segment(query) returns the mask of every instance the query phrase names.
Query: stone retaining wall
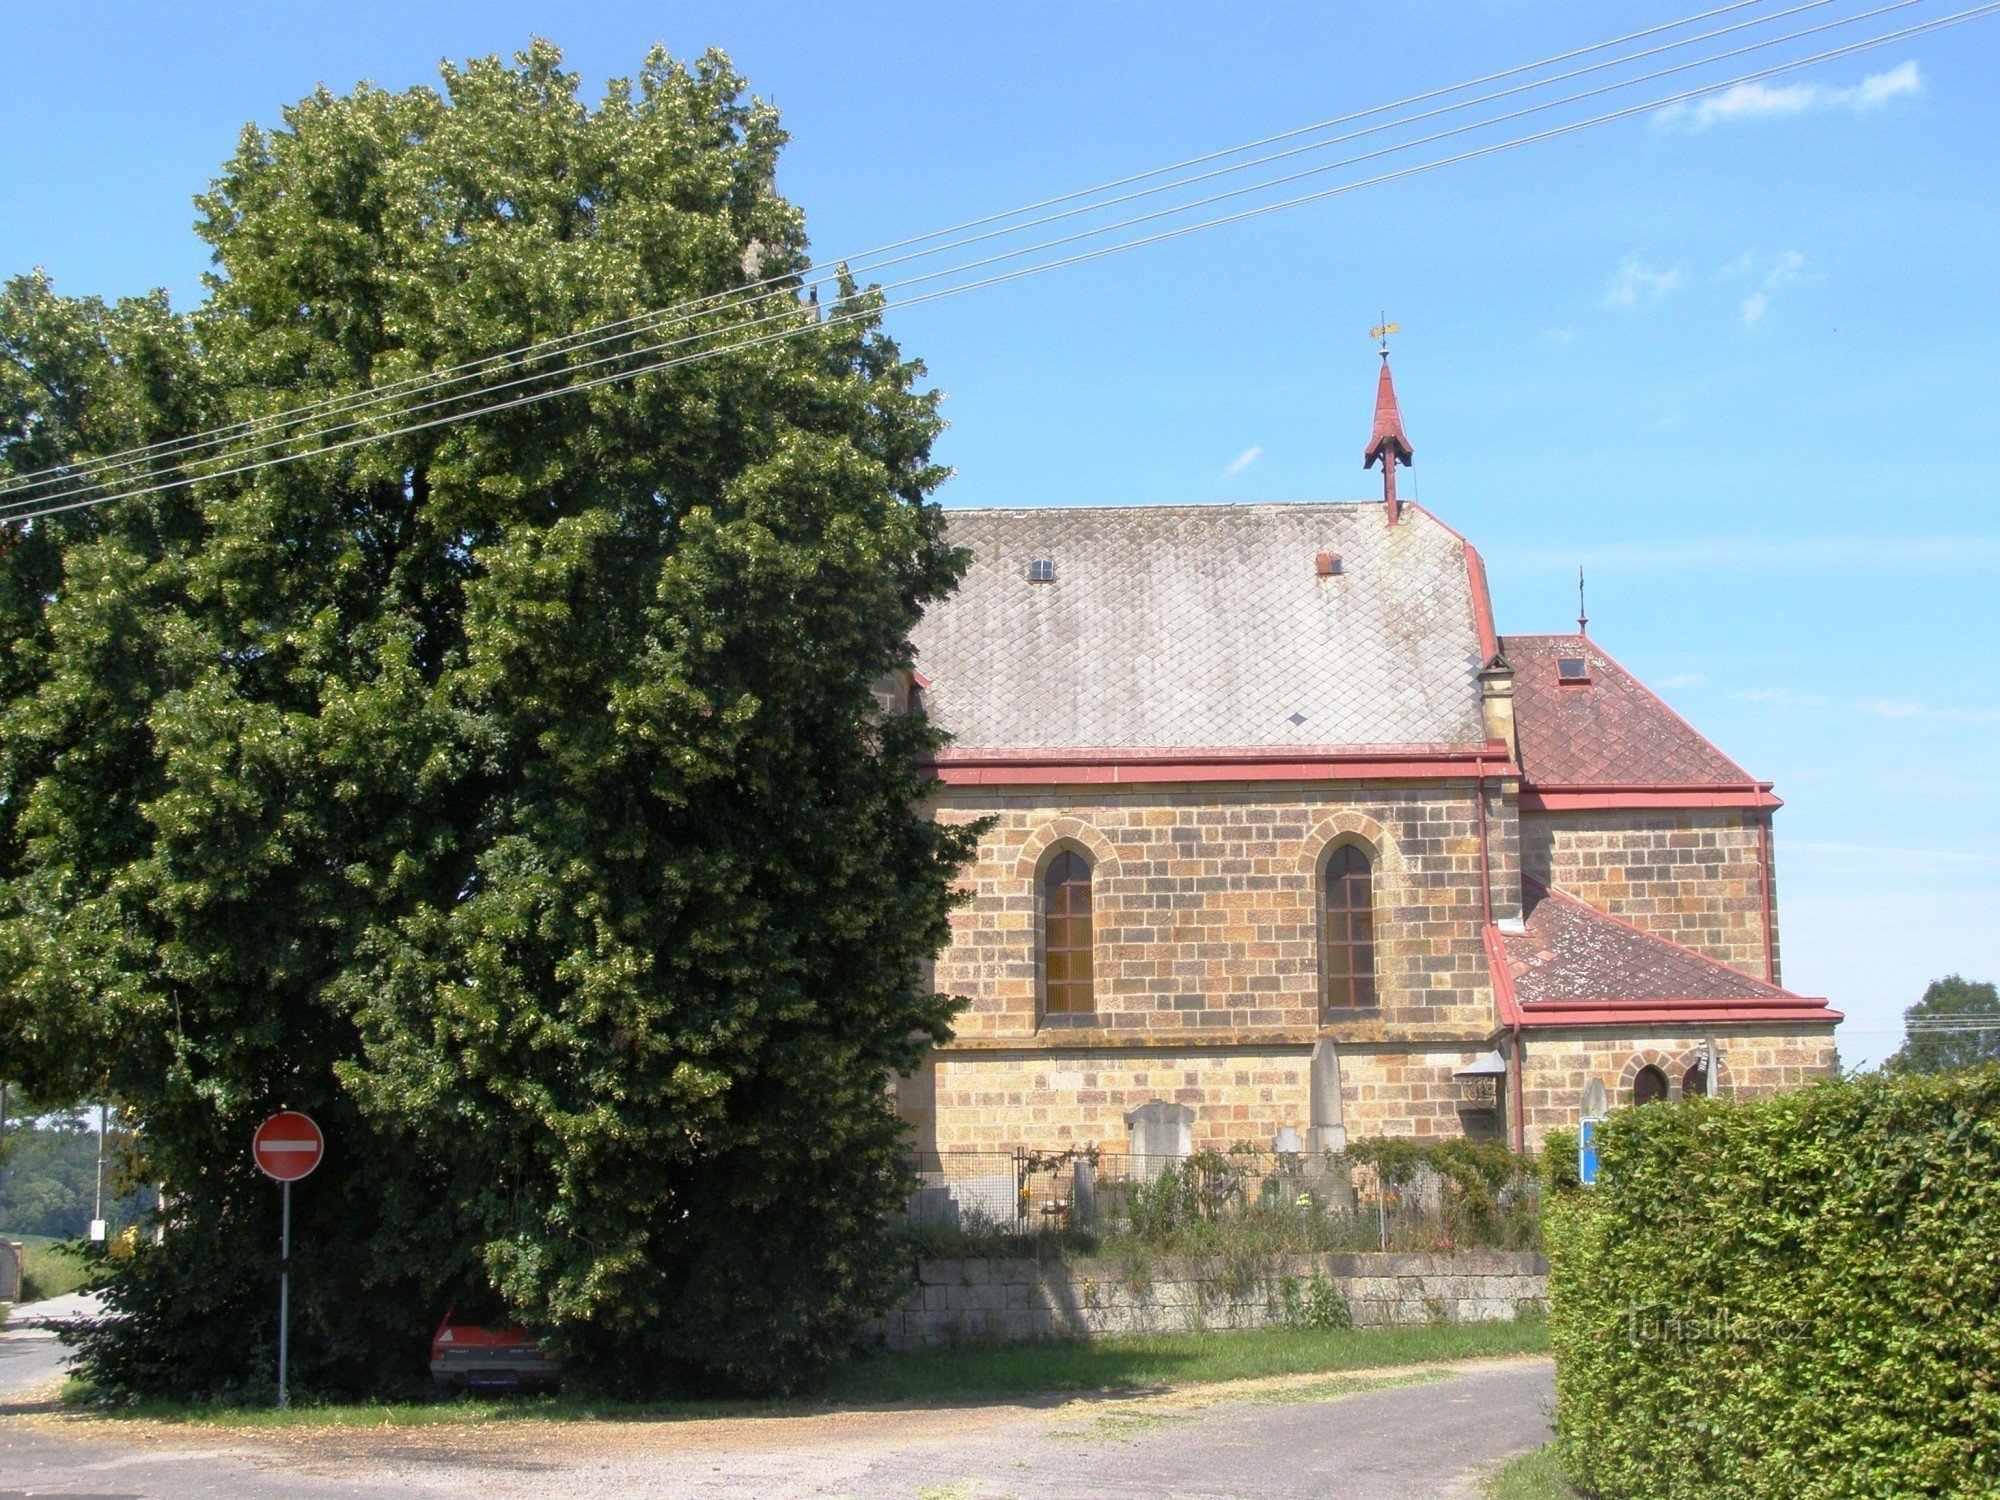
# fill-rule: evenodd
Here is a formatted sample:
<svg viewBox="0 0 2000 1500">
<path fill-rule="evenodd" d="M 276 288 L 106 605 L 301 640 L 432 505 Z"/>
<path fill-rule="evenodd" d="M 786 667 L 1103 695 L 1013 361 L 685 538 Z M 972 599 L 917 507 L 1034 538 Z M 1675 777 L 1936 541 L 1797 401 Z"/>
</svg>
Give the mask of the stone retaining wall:
<svg viewBox="0 0 2000 1500">
<path fill-rule="evenodd" d="M 1533 1252 L 1473 1251 L 1455 1254 L 1347 1253 L 1269 1258 L 1244 1264 L 1224 1258 L 1180 1260 L 1104 1259 L 1041 1263 L 1033 1260 L 948 1260 L 919 1262 L 912 1291 L 901 1307 L 871 1327 L 870 1333 L 891 1349 L 921 1349 L 949 1344 L 1268 1327 L 1300 1322 L 1319 1277 L 1344 1299 L 1355 1326 L 1505 1320 L 1545 1308 L 1547 1262 Z"/>
</svg>

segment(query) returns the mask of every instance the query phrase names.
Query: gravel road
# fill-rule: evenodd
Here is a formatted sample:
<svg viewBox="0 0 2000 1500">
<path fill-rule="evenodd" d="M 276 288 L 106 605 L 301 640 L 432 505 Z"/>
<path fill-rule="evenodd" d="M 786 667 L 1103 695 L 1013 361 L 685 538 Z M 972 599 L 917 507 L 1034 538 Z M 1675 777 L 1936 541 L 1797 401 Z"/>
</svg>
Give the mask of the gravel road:
<svg viewBox="0 0 2000 1500">
<path fill-rule="evenodd" d="M 1472 1500 L 1484 1469 L 1546 1441 L 1552 1386 L 1547 1359 L 1478 1361 L 1374 1376 L 1255 1381 L 1115 1396 L 1065 1396 L 942 1408 L 826 1410 L 735 1419 L 368 1429 L 331 1427 L 239 1432 L 72 1418 L 18 1399 L 0 1415 L 0 1500 L 25 1494 L 124 1500 L 203 1496 L 226 1500 L 480 1496 L 482 1500 L 584 1497 L 743 1497 L 747 1500 L 874 1500 L 1001 1500 L 1005 1497 L 1336 1497 L 1340 1500 Z"/>
</svg>

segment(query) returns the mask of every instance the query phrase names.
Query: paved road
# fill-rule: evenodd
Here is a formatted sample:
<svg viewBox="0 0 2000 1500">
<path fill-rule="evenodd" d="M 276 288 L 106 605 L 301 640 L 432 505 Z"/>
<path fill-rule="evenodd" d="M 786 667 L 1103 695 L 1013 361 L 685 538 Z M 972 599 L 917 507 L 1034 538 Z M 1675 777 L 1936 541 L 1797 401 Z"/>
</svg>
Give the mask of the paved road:
<svg viewBox="0 0 2000 1500">
<path fill-rule="evenodd" d="M 72 1295 L 35 1303 L 21 1304 L 10 1309 L 4 1331 L 0 1331 L 0 1404 L 12 1402 L 29 1393 L 53 1388 L 62 1376 L 69 1353 L 47 1325 L 72 1318 L 97 1316 L 103 1309 L 94 1296 Z"/>
<path fill-rule="evenodd" d="M 569 1425 L 523 1422 L 481 1428 L 297 1429 L 280 1433 L 196 1431 L 104 1422 L 84 1424 L 16 1408 L 0 1425 L 0 1500 L 25 1493 L 134 1500 L 197 1495 L 223 1500 L 450 1497 L 741 1497 L 747 1500 L 875 1500 L 1002 1500 L 1006 1497 L 1336 1497 L 1345 1500 L 1473 1500 L 1485 1468 L 1546 1441 L 1551 1393 L 1550 1363 L 1540 1359 L 1473 1362 L 1413 1383 L 1346 1393 L 1336 1380 L 1261 1382 L 1123 1397 L 1049 1398 L 974 1407 L 846 1410 L 725 1420 Z"/>
</svg>

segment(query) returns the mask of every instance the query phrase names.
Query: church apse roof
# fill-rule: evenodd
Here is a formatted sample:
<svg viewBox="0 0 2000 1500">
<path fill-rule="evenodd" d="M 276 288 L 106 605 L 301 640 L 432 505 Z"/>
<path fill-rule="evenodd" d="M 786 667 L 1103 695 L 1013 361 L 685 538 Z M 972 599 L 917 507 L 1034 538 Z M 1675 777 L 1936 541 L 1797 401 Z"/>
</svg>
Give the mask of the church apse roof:
<svg viewBox="0 0 2000 1500">
<path fill-rule="evenodd" d="M 1842 1018 L 1821 999 L 1797 994 L 1650 933 L 1529 878 L 1523 880 L 1524 916 L 1516 931 L 1489 924 L 1486 938 L 1499 1016 L 1503 1025 L 1582 1026 L 1780 1021 L 1831 1024 Z"/>
<path fill-rule="evenodd" d="M 958 593 L 930 609 L 913 634 L 928 713 L 954 740 L 952 752 L 1110 749 L 1441 747 L 1484 743 L 1477 674 L 1482 664 L 1474 588 L 1462 539 L 1413 506 L 1391 527 L 1381 502 L 958 510 L 947 512 L 949 539 L 972 556 Z"/>
<path fill-rule="evenodd" d="M 1753 779 L 1585 635 L 1503 635 L 1500 650 L 1515 670 L 1514 702 L 1520 765 L 1527 785 L 1540 787 L 1699 786 L 1742 788 L 1754 785 Z"/>
</svg>

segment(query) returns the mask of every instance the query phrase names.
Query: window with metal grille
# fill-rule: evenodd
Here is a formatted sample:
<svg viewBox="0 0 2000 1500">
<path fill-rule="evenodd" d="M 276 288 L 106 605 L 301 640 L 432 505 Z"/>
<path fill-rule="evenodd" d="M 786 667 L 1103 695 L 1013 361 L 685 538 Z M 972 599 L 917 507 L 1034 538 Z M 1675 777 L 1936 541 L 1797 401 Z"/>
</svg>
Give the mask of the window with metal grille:
<svg viewBox="0 0 2000 1500">
<path fill-rule="evenodd" d="M 1072 850 L 1063 850 L 1050 862 L 1044 875 L 1043 948 L 1045 1013 L 1051 1015 L 1089 1014 L 1094 1010 L 1091 870 L 1084 858 Z"/>
<path fill-rule="evenodd" d="M 1374 1005 L 1377 1001 L 1374 954 L 1374 918 L 1371 862 L 1366 851 L 1353 845 L 1340 845 L 1330 853 L 1323 868 L 1322 887 L 1321 952 L 1324 1009 L 1343 1010 Z"/>
</svg>

